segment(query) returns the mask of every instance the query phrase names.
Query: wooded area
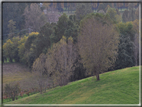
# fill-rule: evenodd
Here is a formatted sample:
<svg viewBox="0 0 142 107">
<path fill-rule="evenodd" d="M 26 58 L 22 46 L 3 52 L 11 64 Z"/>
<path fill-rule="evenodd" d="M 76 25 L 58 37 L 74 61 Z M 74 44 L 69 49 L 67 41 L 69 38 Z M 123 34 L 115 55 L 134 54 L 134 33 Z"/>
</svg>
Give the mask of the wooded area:
<svg viewBox="0 0 142 107">
<path fill-rule="evenodd" d="M 39 89 L 41 93 L 48 88 L 47 87 L 52 85 L 53 87 L 67 85 L 69 82 L 96 75 L 96 80 L 100 80 L 99 75 L 100 73 L 139 65 L 139 10 L 138 3 L 44 3 L 41 5 L 38 3 L 3 3 L 3 50 L 2 63 L 15 62 L 23 64 L 30 68 L 32 73 L 35 75 L 35 80 L 39 85 Z M 6 85 L 5 90 L 10 90 L 10 86 Z M 18 85 L 15 85 L 17 92 L 19 91 Z M 14 101 L 17 95 L 16 91 L 13 98 Z M 13 96 L 8 93 L 5 91 L 6 95 L 7 96 Z M 56 19 L 51 21 L 52 17 L 56 17 Z"/>
</svg>

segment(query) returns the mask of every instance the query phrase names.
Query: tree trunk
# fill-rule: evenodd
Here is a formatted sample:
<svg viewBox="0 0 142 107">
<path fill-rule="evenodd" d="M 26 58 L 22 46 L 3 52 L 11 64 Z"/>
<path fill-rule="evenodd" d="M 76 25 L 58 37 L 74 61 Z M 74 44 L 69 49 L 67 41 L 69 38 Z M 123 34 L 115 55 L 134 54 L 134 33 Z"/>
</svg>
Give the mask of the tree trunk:
<svg viewBox="0 0 142 107">
<path fill-rule="evenodd" d="M 12 63 L 12 58 L 9 58 L 9 62 Z"/>
<path fill-rule="evenodd" d="M 96 72 L 96 77 L 98 82 L 100 79 L 99 74 L 100 73 Z"/>
<path fill-rule="evenodd" d="M 14 95 L 12 98 L 12 101 L 16 100 L 15 99 Z"/>
<path fill-rule="evenodd" d="M 68 14 L 69 12 L 69 6 L 68 8 Z"/>
<path fill-rule="evenodd" d="M 2 58 L 2 63 L 4 63 L 4 58 Z"/>
</svg>

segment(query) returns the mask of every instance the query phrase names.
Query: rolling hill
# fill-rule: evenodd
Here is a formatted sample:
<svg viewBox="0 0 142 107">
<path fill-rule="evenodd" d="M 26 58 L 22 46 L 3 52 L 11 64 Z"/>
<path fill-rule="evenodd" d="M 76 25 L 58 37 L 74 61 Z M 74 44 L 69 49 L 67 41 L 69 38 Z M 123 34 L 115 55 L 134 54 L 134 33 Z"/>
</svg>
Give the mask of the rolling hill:
<svg viewBox="0 0 142 107">
<path fill-rule="evenodd" d="M 112 71 L 101 74 L 100 75 L 100 81 L 96 81 L 96 78 L 92 77 L 87 78 L 69 83 L 68 85 L 60 87 L 60 86 L 57 87 L 46 91 L 46 93 L 40 94 L 39 93 L 31 95 L 32 96 L 22 98 L 15 101 L 8 102 L 5 104 L 139 104 L 139 68 L 138 66 L 136 67 L 131 67 L 123 69 Z"/>
</svg>

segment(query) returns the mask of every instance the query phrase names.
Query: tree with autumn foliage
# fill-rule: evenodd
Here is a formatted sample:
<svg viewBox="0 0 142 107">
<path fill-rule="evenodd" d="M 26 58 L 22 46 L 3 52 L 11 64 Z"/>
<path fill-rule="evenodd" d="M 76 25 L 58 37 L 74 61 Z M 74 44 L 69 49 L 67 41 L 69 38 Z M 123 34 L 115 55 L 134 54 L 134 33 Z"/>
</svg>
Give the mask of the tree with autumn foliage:
<svg viewBox="0 0 142 107">
<path fill-rule="evenodd" d="M 118 46 L 119 40 L 118 36 L 119 36 L 118 32 L 116 29 L 115 25 L 113 25 L 108 17 L 98 13 L 96 14 L 91 14 L 86 17 L 81 21 L 80 26 L 78 40 L 78 44 L 79 52 L 81 56 L 84 67 L 88 70 L 87 71 L 86 73 L 96 75 L 97 80 L 100 80 L 99 73 L 104 71 L 106 70 L 113 65 L 116 59 L 117 55 Z"/>
<path fill-rule="evenodd" d="M 19 62 L 20 60 L 18 59 L 20 59 L 18 55 L 18 41 L 21 39 L 18 37 L 14 37 L 11 39 L 13 43 L 12 48 L 13 46 L 13 48 L 11 52 L 12 56 L 12 60 L 13 58 L 15 62 Z"/>
<path fill-rule="evenodd" d="M 34 61 L 35 61 L 36 57 L 35 53 L 34 52 L 35 47 L 36 49 L 36 45 L 34 44 L 39 34 L 38 32 L 31 32 L 28 36 L 28 37 L 24 45 L 25 45 L 25 51 L 26 55 L 25 53 L 26 62 L 26 66 L 27 64 L 29 68 L 31 68 Z"/>
<path fill-rule="evenodd" d="M 26 41 L 28 37 L 26 36 L 22 37 L 18 42 L 18 55 L 20 59 L 19 59 L 21 63 L 22 63 L 26 64 L 25 51 L 26 51 L 25 44 Z"/>
<path fill-rule="evenodd" d="M 13 43 L 9 38 L 6 42 L 6 43 L 3 44 L 3 57 L 6 61 L 8 57 L 10 63 L 11 61 L 12 63 L 13 57 L 14 56 L 10 53 L 13 51 Z"/>
</svg>

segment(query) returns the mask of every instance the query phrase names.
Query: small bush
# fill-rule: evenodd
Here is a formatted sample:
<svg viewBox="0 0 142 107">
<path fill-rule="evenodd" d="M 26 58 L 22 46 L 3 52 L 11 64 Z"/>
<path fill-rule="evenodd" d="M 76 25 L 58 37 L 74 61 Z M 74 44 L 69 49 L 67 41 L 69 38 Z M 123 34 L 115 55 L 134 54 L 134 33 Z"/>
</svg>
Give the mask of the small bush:
<svg viewBox="0 0 142 107">
<path fill-rule="evenodd" d="M 6 97 L 10 99 L 11 97 L 12 99 L 12 101 L 15 101 L 13 100 L 18 99 L 18 94 L 20 93 L 20 89 L 19 84 L 16 84 L 12 86 L 10 84 L 6 84 L 5 89 L 4 87 L 5 92 L 3 93 L 7 96 Z"/>
</svg>

